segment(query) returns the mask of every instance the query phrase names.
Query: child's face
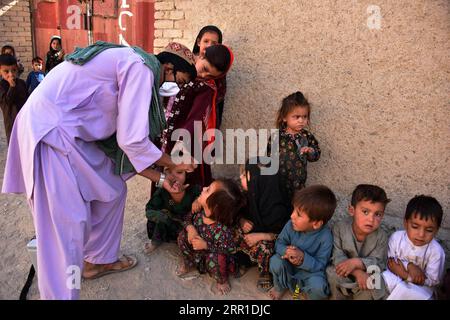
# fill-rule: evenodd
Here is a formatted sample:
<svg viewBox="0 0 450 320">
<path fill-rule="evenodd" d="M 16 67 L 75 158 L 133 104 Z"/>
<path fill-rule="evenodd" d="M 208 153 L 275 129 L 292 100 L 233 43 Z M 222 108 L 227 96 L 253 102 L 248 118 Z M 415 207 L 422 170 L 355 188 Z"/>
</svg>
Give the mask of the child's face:
<svg viewBox="0 0 450 320">
<path fill-rule="evenodd" d="M 52 49 L 58 51 L 60 50 L 60 44 L 58 40 L 57 39 L 53 39 L 55 40 L 52 40 L 51 45 Z"/>
<path fill-rule="evenodd" d="M 182 170 L 171 170 L 167 169 L 166 172 L 168 174 L 172 175 L 175 179 L 178 182 L 182 185 L 184 185 L 186 180 L 186 172 Z"/>
<path fill-rule="evenodd" d="M 307 126 L 309 121 L 309 112 L 308 107 L 304 106 L 297 106 L 283 118 L 283 121 L 286 122 L 287 128 L 289 133 L 297 133 L 299 132 Z"/>
<path fill-rule="evenodd" d="M 410 219 L 404 221 L 404 226 L 406 230 L 407 235 L 410 241 L 416 246 L 422 246 L 430 243 L 438 231 L 438 227 L 437 222 L 432 219 L 424 220 L 426 219 L 420 219 L 420 214 L 413 214 Z"/>
<path fill-rule="evenodd" d="M 216 67 L 212 66 L 208 60 L 204 57 L 200 57 L 196 62 L 197 77 L 204 79 L 209 79 L 216 78 L 222 75 L 223 73 L 219 71 Z"/>
<path fill-rule="evenodd" d="M 177 83 L 178 87 L 180 88 L 191 80 L 191 75 L 187 72 L 178 71 L 174 74 L 174 67 L 172 63 L 167 63 L 166 65 L 165 63 L 164 74 L 164 82 L 173 82 Z"/>
<path fill-rule="evenodd" d="M 10 55 L 14 56 L 14 54 L 13 50 L 9 49 L 5 49 L 4 52 L 4 54 Z"/>
<path fill-rule="evenodd" d="M 349 213 L 353 218 L 352 228 L 357 235 L 361 235 L 366 236 L 371 233 L 377 230 L 380 225 L 384 215 L 385 205 L 379 202 L 374 202 L 362 200 L 357 203 L 355 207 L 351 206 L 349 208 Z"/>
<path fill-rule="evenodd" d="M 197 41 L 197 45 L 199 46 L 199 56 L 203 57 L 207 48 L 213 45 L 215 45 L 219 43 L 219 37 L 217 33 L 213 32 L 205 32 L 200 40 Z"/>
<path fill-rule="evenodd" d="M 34 71 L 37 72 L 42 70 L 42 63 L 38 62 L 34 62 L 32 65 Z"/>
<path fill-rule="evenodd" d="M 305 232 L 312 231 L 316 229 L 317 229 L 318 222 L 314 221 L 311 221 L 309 217 L 306 212 L 297 207 L 295 207 L 291 215 L 291 218 L 293 229 L 298 232 Z"/>
<path fill-rule="evenodd" d="M 250 179 L 250 172 L 245 173 L 245 170 L 242 174 L 241 172 L 240 179 L 241 185 L 243 189 L 243 190 L 248 191 L 248 188 L 247 181 L 251 180 Z"/>
<path fill-rule="evenodd" d="M 220 190 L 220 183 L 215 181 L 208 186 L 209 187 L 204 187 L 198 199 L 199 203 L 201 204 L 204 209 L 207 208 L 206 200 L 211 194 L 219 190 Z M 210 211 L 209 210 L 205 210 L 205 212 L 206 214 L 206 211 Z"/>
<path fill-rule="evenodd" d="M 17 65 L 8 66 L 4 65 L 3 65 L 1 66 L 0 67 L 0 72 L 3 79 L 16 79 L 18 70 Z"/>
</svg>

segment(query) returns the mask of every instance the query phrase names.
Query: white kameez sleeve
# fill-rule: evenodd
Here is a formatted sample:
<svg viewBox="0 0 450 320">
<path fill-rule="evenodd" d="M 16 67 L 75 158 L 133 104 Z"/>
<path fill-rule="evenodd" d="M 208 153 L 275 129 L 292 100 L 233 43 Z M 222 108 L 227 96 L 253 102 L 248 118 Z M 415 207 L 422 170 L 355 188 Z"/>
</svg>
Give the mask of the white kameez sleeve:
<svg viewBox="0 0 450 320">
<path fill-rule="evenodd" d="M 426 266 L 424 271 L 426 278 L 424 285 L 432 287 L 440 284 L 443 278 L 444 274 L 445 254 L 442 248 L 438 244 L 434 244 Z"/>
<path fill-rule="evenodd" d="M 161 158 L 162 152 L 149 140 L 149 124 L 148 115 L 152 93 L 152 89 L 154 78 L 150 69 L 144 65 L 139 56 L 133 53 L 128 60 L 120 61 L 117 66 L 118 96 L 117 137 L 118 145 L 126 154 L 137 172 L 141 172 Z"/>
</svg>

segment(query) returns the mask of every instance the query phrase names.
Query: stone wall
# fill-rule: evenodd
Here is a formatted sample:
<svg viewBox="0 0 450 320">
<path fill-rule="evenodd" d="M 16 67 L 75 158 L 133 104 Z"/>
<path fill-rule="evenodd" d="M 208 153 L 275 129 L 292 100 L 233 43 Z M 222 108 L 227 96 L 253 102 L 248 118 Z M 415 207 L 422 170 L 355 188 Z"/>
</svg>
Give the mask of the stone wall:
<svg viewBox="0 0 450 320">
<path fill-rule="evenodd" d="M 26 79 L 29 71 L 31 71 L 31 61 L 33 57 L 31 23 L 29 1 L 19 0 L 20 1 L 1 0 L 0 11 L 0 46 L 7 45 L 11 45 L 15 48 L 16 56 L 20 59 L 26 69 L 20 78 Z"/>
<path fill-rule="evenodd" d="M 187 22 L 185 16 L 185 10 L 190 8 L 192 4 L 190 0 L 156 0 L 155 5 L 155 29 L 154 52 L 159 53 L 169 42 L 174 41 L 184 44 L 191 48 L 193 35 L 191 30 L 187 26 Z"/>
</svg>

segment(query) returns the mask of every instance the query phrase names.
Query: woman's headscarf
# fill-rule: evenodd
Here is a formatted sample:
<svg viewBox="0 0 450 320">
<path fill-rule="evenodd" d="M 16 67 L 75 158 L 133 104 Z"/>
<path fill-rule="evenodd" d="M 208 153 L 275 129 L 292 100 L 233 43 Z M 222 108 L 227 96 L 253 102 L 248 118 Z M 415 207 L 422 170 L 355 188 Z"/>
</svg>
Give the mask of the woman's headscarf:
<svg viewBox="0 0 450 320">
<path fill-rule="evenodd" d="M 254 223 L 254 228 L 251 232 L 267 232 L 280 233 L 282 229 L 289 219 L 292 210 L 292 206 L 281 185 L 278 173 L 273 175 L 261 175 L 261 171 L 260 167 L 264 166 L 258 162 L 257 164 L 250 164 L 248 161 L 245 166 L 245 174 L 250 173 L 250 178 L 247 182 L 248 190 L 248 208 L 249 214 L 248 218 Z"/>
</svg>

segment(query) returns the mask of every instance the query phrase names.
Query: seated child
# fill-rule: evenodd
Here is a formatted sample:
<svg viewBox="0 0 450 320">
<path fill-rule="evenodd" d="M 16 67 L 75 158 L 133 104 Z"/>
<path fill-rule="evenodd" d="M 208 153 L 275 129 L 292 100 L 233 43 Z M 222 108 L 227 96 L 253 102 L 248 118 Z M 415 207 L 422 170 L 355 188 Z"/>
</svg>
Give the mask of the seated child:
<svg viewBox="0 0 450 320">
<path fill-rule="evenodd" d="M 281 191 L 279 174 L 265 175 L 261 174 L 260 164 L 250 164 L 248 161 L 241 169 L 241 183 L 244 190 L 247 191 L 247 206 L 244 211 L 245 215 L 240 220 L 240 228 L 236 228 L 235 239 L 238 251 L 242 252 L 250 258 L 252 262 L 257 263 L 260 274 L 257 283 L 257 288 L 261 291 L 266 292 L 273 287 L 272 277 L 269 271 L 269 261 L 274 252 L 275 239 L 289 219 L 290 214 L 292 210 L 285 193 Z"/>
<path fill-rule="evenodd" d="M 436 289 L 443 279 L 444 273 L 445 254 L 442 248 L 434 238 L 441 224 L 443 214 L 443 210 L 439 202 L 434 198 L 429 196 L 419 195 L 410 200 L 407 206 L 404 221 L 405 230 L 395 232 L 389 239 L 387 270 L 382 274 L 389 294 L 387 300 L 425 300 L 432 299 Z"/>
<path fill-rule="evenodd" d="M 275 253 L 270 260 L 270 270 L 273 276 L 274 287 L 269 290 L 269 296 L 276 300 L 282 297 L 287 288 L 292 292 L 299 288 L 301 296 L 305 299 L 325 299 L 329 294 L 328 284 L 326 279 L 325 270 L 331 255 L 333 246 L 333 236 L 327 224 L 336 209 L 337 201 L 333 192 L 325 186 L 314 185 L 295 192 L 292 204 L 294 208 L 291 216 L 291 220 L 287 223 L 278 237 L 275 244 Z"/>
<path fill-rule="evenodd" d="M 332 299 L 341 300 L 349 299 L 362 300 L 379 300 L 385 297 L 385 287 L 380 275 L 386 266 L 387 242 L 389 236 L 379 227 L 383 218 L 386 205 L 390 202 L 384 190 L 378 186 L 362 184 L 357 186 L 353 192 L 349 209 L 350 219 L 345 219 L 336 223 L 333 227 L 334 246 L 331 260 L 332 264 L 327 269 L 327 273 Z M 368 278 L 373 271 L 377 272 L 374 276 L 375 282 Z"/>
<path fill-rule="evenodd" d="M 39 84 L 43 81 L 45 73 L 42 70 L 43 65 L 43 61 L 40 57 L 36 57 L 32 59 L 32 69 L 33 69 L 28 75 L 26 82 L 29 96 Z"/>
<path fill-rule="evenodd" d="M 14 56 L 7 54 L 2 54 L 0 57 L 0 72 L 2 79 L 0 82 L 0 107 L 2 111 L 7 141 L 9 143 L 11 133 L 15 119 L 20 110 L 25 103 L 28 96 L 25 81 L 18 78 L 17 61 Z"/>
<path fill-rule="evenodd" d="M 233 239 L 233 234 L 232 227 L 236 222 L 238 213 L 243 204 L 244 199 L 238 186 L 235 182 L 229 179 L 217 179 L 209 186 L 204 188 L 200 196 L 193 205 L 193 212 L 188 217 L 181 232 L 178 237 L 178 244 L 183 256 L 183 260 L 177 271 L 177 275 L 181 276 L 189 272 L 189 267 L 195 265 L 201 274 L 206 272 L 216 280 L 216 286 L 220 294 L 227 294 L 231 289 L 228 279 L 228 273 L 232 262 L 232 258 L 231 254 L 235 253 L 236 249 Z"/>
<path fill-rule="evenodd" d="M 192 204 L 200 194 L 200 187 L 196 186 L 187 186 L 187 188 L 181 188 L 181 192 L 171 193 L 162 188 L 158 188 L 151 197 L 146 206 L 147 228 L 147 232 L 150 242 L 145 244 L 145 252 L 150 253 L 156 249 L 162 242 L 176 241 L 178 234 L 182 230 L 184 221 L 187 215 L 191 210 Z M 186 178 L 186 172 L 173 169 L 172 170 L 166 169 L 165 172 L 174 176 L 177 182 L 184 186 Z"/>
</svg>

